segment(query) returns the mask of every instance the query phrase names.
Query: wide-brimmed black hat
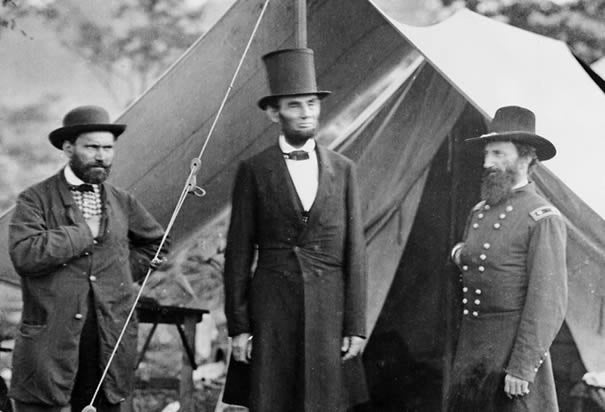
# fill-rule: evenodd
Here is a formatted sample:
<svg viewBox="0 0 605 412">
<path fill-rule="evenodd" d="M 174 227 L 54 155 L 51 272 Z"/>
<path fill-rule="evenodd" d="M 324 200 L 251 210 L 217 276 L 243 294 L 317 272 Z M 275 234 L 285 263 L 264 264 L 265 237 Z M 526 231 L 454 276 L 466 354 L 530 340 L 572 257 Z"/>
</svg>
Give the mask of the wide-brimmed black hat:
<svg viewBox="0 0 605 412">
<path fill-rule="evenodd" d="M 80 106 L 67 113 L 63 119 L 63 127 L 56 129 L 49 134 L 49 140 L 55 147 L 62 150 L 64 140 L 71 140 L 82 133 L 96 131 L 104 131 L 111 132 L 116 139 L 126 129 L 126 125 L 122 124 L 114 124 L 110 122 L 108 112 L 104 109 L 97 106 Z"/>
<path fill-rule="evenodd" d="M 506 106 L 498 109 L 495 114 L 494 118 L 488 127 L 488 133 L 477 137 L 466 139 L 465 142 L 476 144 L 484 144 L 495 141 L 510 141 L 525 144 L 535 148 L 537 158 L 541 161 L 547 160 L 553 158 L 556 154 L 556 148 L 550 141 L 545 138 L 540 136 L 535 133 L 535 115 L 531 110 L 518 106 Z"/>
<path fill-rule="evenodd" d="M 321 99 L 330 94 L 332 92 L 318 90 L 316 80 L 313 50 L 306 48 L 298 48 L 296 49 L 286 49 L 274 51 L 263 56 L 263 60 L 266 68 L 270 90 L 271 94 L 262 98 L 258 101 L 258 106 L 264 110 L 275 99 L 281 97 L 311 94 L 315 94 Z"/>
</svg>

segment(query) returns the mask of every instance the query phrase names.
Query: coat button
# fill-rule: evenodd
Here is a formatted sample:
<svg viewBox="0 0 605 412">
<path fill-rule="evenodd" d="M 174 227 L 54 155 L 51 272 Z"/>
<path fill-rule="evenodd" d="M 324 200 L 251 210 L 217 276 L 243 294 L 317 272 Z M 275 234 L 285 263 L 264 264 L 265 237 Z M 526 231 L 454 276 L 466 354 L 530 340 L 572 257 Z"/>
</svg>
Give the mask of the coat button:
<svg viewBox="0 0 605 412">
<path fill-rule="evenodd" d="M 468 315 L 469 314 L 469 310 L 468 309 L 464 309 L 463 311 L 463 315 Z"/>
<path fill-rule="evenodd" d="M 480 304 L 480 300 L 479 299 L 475 299 L 474 303 L 476 304 L 474 305 L 479 305 Z"/>
<path fill-rule="evenodd" d="M 509 212 L 513 211 L 513 207 L 512 205 L 508 205 L 509 206 L 506 206 L 505 210 L 507 211 L 505 212 Z"/>
<path fill-rule="evenodd" d="M 480 295 L 481 295 L 482 292 L 481 289 L 476 289 L 475 292 L 475 294 Z"/>
<path fill-rule="evenodd" d="M 483 213 L 479 213 L 477 217 L 479 218 L 477 219 L 482 219 L 484 218 L 484 214 Z"/>
<path fill-rule="evenodd" d="M 478 268 L 479 272 L 483 272 L 485 271 L 485 267 L 483 266 L 479 266 Z"/>
<path fill-rule="evenodd" d="M 78 320 L 79 320 L 83 319 L 83 315 L 80 313 L 76 313 L 74 316 L 75 319 Z"/>
<path fill-rule="evenodd" d="M 494 229 L 498 230 L 496 229 L 500 229 L 501 225 L 500 223 L 496 223 L 493 225 Z"/>
<path fill-rule="evenodd" d="M 490 210 L 490 206 L 489 204 L 485 204 L 484 206 L 484 210 Z"/>
<path fill-rule="evenodd" d="M 463 298 L 462 301 L 463 305 L 464 304 L 468 303 L 468 299 L 467 298 Z"/>
<path fill-rule="evenodd" d="M 473 311 L 472 314 L 475 318 L 476 317 L 478 316 L 478 312 L 477 311 Z"/>
<path fill-rule="evenodd" d="M 479 224 L 477 223 L 475 223 L 472 225 L 473 229 L 477 229 L 479 226 Z"/>
<path fill-rule="evenodd" d="M 89 278 L 91 282 L 95 282 L 97 280 L 96 276 L 92 275 L 89 277 Z"/>
<path fill-rule="evenodd" d="M 480 260 L 485 261 L 487 257 L 485 254 L 482 254 L 479 256 Z"/>
<path fill-rule="evenodd" d="M 487 250 L 488 249 L 491 247 L 490 243 L 487 243 L 487 242 L 483 244 L 483 248 Z"/>
<path fill-rule="evenodd" d="M 297 253 L 301 250 L 300 249 L 299 246 L 294 246 L 293 251 Z"/>
<path fill-rule="evenodd" d="M 506 218 L 506 214 L 502 213 L 499 215 L 499 219 L 503 220 L 504 219 Z"/>
<path fill-rule="evenodd" d="M 468 287 L 463 287 L 462 291 L 463 289 L 463 292 L 467 293 L 466 292 L 468 291 Z"/>
<path fill-rule="evenodd" d="M 463 265 L 462 268 L 463 271 L 468 271 L 469 267 L 467 265 Z"/>
<path fill-rule="evenodd" d="M 94 243 L 95 245 L 99 243 L 98 242 L 95 238 L 93 241 L 93 245 Z"/>
</svg>

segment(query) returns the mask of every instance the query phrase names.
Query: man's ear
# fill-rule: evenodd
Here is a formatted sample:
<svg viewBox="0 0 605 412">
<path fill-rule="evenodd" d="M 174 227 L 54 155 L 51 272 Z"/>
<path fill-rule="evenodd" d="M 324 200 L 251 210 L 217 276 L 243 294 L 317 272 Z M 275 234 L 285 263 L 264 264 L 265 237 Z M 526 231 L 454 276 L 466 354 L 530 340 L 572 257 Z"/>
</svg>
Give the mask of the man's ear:
<svg viewBox="0 0 605 412">
<path fill-rule="evenodd" d="M 268 105 L 265 111 L 269 119 L 274 123 L 279 123 L 280 121 L 278 108 L 271 105 Z"/>
<path fill-rule="evenodd" d="M 65 140 L 62 145 L 62 149 L 67 158 L 71 158 L 73 154 L 74 148 L 74 147 L 73 143 L 68 140 Z"/>
</svg>

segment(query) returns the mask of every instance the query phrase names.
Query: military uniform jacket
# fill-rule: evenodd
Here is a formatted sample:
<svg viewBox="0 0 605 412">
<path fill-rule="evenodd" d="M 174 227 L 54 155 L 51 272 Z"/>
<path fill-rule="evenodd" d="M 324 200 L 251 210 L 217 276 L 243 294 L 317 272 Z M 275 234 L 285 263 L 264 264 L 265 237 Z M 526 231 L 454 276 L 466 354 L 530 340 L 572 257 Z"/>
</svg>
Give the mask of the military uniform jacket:
<svg viewBox="0 0 605 412">
<path fill-rule="evenodd" d="M 452 410 L 514 410 L 551 411 L 558 410 L 549 354 L 549 349 L 563 322 L 567 303 L 566 235 L 564 221 L 557 210 L 535 192 L 535 186 L 531 183 L 513 192 L 512 198 L 492 207 L 482 201 L 471 211 L 460 256 L 462 288 L 462 321 L 453 370 Z M 503 393 L 505 372 L 530 382 L 530 395 L 510 401 Z"/>
<path fill-rule="evenodd" d="M 366 277 L 365 244 L 353 162 L 330 150 L 317 146 L 319 173 L 318 191 L 307 220 L 302 217 L 303 210 L 278 144 L 240 164 L 233 191 L 232 212 L 226 252 L 225 273 L 226 312 L 230 337 L 246 332 L 254 334 L 252 361 L 252 410 L 271 411 L 271 396 L 287 390 L 291 382 L 277 371 L 298 371 L 297 384 L 300 389 L 300 402 L 293 400 L 289 411 L 341 411 L 346 403 L 355 403 L 343 395 L 340 350 L 342 336 L 366 336 Z M 363 375 L 351 380 L 361 383 L 355 396 L 364 397 L 365 389 Z M 258 261 L 253 277 L 251 272 L 255 251 L 258 251 Z M 291 309 L 296 306 L 303 307 L 300 318 Z M 228 376 L 226 396 L 232 383 Z M 345 363 L 360 362 L 358 358 Z M 297 359 L 288 358 L 294 352 Z"/>
<path fill-rule="evenodd" d="M 103 184 L 104 211 L 99 238 L 94 239 L 68 187 L 61 170 L 56 175 L 20 193 L 9 229 L 9 252 L 15 268 L 21 279 L 23 303 L 22 317 L 13 355 L 13 373 L 10 396 L 22 402 L 52 405 L 66 405 L 69 401 L 78 366 L 79 338 L 86 315 L 89 292 L 93 294 L 99 330 L 101 367 L 104 368 L 134 300 L 133 280 L 143 277 L 163 235 L 163 230 L 153 217 L 129 194 L 106 183 Z M 110 368 L 103 387 L 109 401 L 115 403 L 126 397 L 131 390 L 137 343 L 137 324 L 134 320 L 129 326 Z"/>
</svg>

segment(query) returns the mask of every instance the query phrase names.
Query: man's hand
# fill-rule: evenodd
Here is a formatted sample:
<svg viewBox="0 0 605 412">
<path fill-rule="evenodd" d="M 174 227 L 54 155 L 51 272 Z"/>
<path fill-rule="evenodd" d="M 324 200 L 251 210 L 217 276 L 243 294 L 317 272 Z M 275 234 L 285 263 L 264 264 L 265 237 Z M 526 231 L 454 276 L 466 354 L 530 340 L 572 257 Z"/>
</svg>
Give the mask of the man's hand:
<svg viewBox="0 0 605 412">
<path fill-rule="evenodd" d="M 92 235 L 94 238 L 98 237 L 100 229 L 101 217 L 102 216 L 94 216 L 85 220 L 90 230 Z"/>
<path fill-rule="evenodd" d="M 361 352 L 362 347 L 365 340 L 364 338 L 357 336 L 348 336 L 343 338 L 342 347 L 341 345 L 342 360 L 345 361 L 359 355 Z"/>
<path fill-rule="evenodd" d="M 159 269 L 161 266 L 167 262 L 167 258 L 165 257 L 159 257 L 151 260 L 149 264 L 150 268 L 154 271 Z"/>
<path fill-rule="evenodd" d="M 460 256 L 463 246 L 464 248 L 464 242 L 460 242 L 454 246 L 451 251 L 450 254 L 451 259 L 455 265 L 459 267 L 461 266 L 461 261 Z"/>
<path fill-rule="evenodd" d="M 252 350 L 252 337 L 250 333 L 243 333 L 233 337 L 231 343 L 232 351 L 232 355 L 235 360 L 241 362 L 248 363 L 251 358 Z"/>
<path fill-rule="evenodd" d="M 507 395 L 511 399 L 516 396 L 523 396 L 529 393 L 529 385 L 528 381 L 522 380 L 524 379 L 517 378 L 509 374 L 505 375 L 505 385 L 504 390 Z"/>
</svg>

